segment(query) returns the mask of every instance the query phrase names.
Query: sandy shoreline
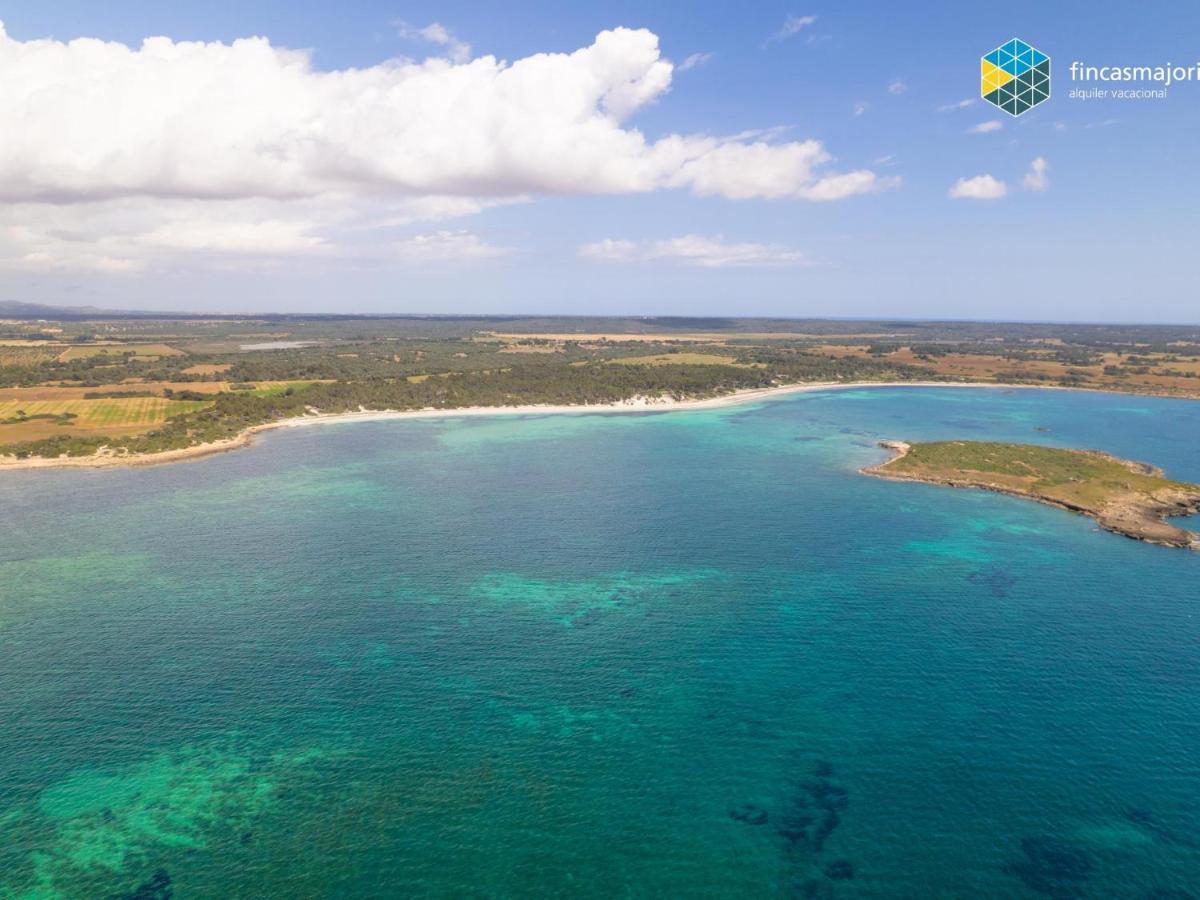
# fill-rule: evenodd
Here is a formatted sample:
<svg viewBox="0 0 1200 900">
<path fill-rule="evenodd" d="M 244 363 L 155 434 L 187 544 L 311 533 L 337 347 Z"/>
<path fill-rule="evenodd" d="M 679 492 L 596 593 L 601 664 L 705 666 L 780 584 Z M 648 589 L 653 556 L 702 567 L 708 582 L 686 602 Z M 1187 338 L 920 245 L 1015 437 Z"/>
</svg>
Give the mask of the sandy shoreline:
<svg viewBox="0 0 1200 900">
<path fill-rule="evenodd" d="M 60 468 L 102 468 L 164 464 L 192 460 L 251 446 L 257 434 L 276 429 L 317 425 L 422 418 L 453 418 L 502 415 L 615 414 L 666 412 L 721 408 L 797 393 L 882 387 L 937 387 L 1005 390 L 1024 389 L 1085 390 L 1093 389 L 1020 384 L 968 382 L 909 381 L 905 382 L 817 382 L 742 390 L 716 397 L 685 400 L 639 397 L 607 404 L 557 405 L 527 405 L 496 407 L 430 408 L 414 410 L 372 411 L 307 415 L 253 426 L 228 439 L 154 453 L 131 454 L 101 453 L 86 456 L 49 458 L 37 457 L 23 458 L 0 457 L 0 470 Z"/>
</svg>

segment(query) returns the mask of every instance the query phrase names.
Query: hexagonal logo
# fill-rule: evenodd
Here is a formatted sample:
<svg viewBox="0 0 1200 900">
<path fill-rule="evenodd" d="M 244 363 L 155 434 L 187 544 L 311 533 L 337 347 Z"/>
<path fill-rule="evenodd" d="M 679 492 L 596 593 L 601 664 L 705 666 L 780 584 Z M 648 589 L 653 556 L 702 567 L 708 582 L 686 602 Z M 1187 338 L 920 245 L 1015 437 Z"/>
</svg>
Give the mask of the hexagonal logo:
<svg viewBox="0 0 1200 900">
<path fill-rule="evenodd" d="M 1050 97 L 1050 58 L 1046 55 L 1022 40 L 1014 38 L 981 58 L 981 97 L 1014 117 L 1022 114 Z"/>
</svg>

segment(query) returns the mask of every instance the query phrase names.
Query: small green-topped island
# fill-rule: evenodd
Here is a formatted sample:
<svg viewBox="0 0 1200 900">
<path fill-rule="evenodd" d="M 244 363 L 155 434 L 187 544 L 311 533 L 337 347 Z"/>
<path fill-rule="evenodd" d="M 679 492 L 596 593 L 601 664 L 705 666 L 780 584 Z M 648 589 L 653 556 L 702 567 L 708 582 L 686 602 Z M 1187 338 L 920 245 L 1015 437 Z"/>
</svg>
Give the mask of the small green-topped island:
<svg viewBox="0 0 1200 900">
<path fill-rule="evenodd" d="M 861 470 L 866 474 L 885 478 L 982 489 L 1024 497 L 1088 515 L 1106 529 L 1141 541 L 1200 550 L 1200 534 L 1170 524 L 1166 519 L 1200 512 L 1200 485 L 1168 479 L 1161 470 L 1148 464 L 1121 459 L 1099 451 L 1067 449 L 1012 443 L 956 441 L 921 443 L 884 441 L 880 444 L 896 454 L 884 463 Z"/>
</svg>

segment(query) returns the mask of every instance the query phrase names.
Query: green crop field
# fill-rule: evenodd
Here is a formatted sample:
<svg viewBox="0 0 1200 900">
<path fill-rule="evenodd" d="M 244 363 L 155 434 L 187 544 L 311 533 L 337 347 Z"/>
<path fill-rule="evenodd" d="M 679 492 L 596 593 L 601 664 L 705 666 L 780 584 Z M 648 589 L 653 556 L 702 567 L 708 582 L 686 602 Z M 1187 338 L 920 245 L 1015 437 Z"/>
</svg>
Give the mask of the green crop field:
<svg viewBox="0 0 1200 900">
<path fill-rule="evenodd" d="M 625 365 L 649 365 L 653 366 L 672 365 L 736 365 L 736 356 L 712 354 L 697 352 L 680 352 L 653 355 L 624 357 L 613 359 L 609 362 Z"/>
<path fill-rule="evenodd" d="M 282 395 L 290 389 L 298 390 L 315 383 L 319 383 L 319 380 L 300 380 L 296 381 L 260 382 L 250 393 L 256 396 L 267 397 Z"/>
<path fill-rule="evenodd" d="M 34 346 L 16 346 L 0 344 L 0 368 L 11 366 L 34 366 L 56 360 L 60 352 L 56 347 Z"/>
<path fill-rule="evenodd" d="M 157 397 L 84 400 L 16 401 L 0 402 L 0 434 L 6 442 L 40 438 L 57 434 L 129 434 L 150 429 L 170 417 L 208 406 L 205 401 L 174 400 Z M 60 424 L 46 417 L 60 417 L 71 414 L 70 424 Z M 23 417 L 28 417 L 29 421 L 19 421 Z"/>
<path fill-rule="evenodd" d="M 165 344 L 105 344 L 103 345 L 82 345 L 70 347 L 59 354 L 58 359 L 63 362 L 99 356 L 114 356 L 118 357 L 129 355 L 142 359 L 156 359 L 160 357 L 171 357 L 187 355 L 182 351 Z"/>
</svg>

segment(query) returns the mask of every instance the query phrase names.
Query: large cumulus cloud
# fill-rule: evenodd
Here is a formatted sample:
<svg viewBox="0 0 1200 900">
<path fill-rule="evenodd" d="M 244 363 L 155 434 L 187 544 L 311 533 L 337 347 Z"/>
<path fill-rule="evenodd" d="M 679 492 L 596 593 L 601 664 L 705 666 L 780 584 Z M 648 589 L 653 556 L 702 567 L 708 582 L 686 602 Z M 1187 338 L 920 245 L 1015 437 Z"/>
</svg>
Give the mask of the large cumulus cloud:
<svg viewBox="0 0 1200 900">
<path fill-rule="evenodd" d="M 600 33 L 591 45 L 570 53 L 539 53 L 509 63 L 488 55 L 473 59 L 397 60 L 365 68 L 318 71 L 307 53 L 272 46 L 264 37 L 223 44 L 148 38 L 137 48 L 93 39 L 19 41 L 0 29 L 0 200 L 7 204 L 9 246 L 0 258 L 21 259 L 12 246 L 17 208 L 27 253 L 55 256 L 50 234 L 37 223 L 59 219 L 49 207 L 88 205 L 87 222 L 137 223 L 120 252 L 137 255 L 218 245 L 223 251 L 278 252 L 329 245 L 322 229 L 365 215 L 364 222 L 419 218 L 414 209 L 455 214 L 543 194 L 638 193 L 670 188 L 737 199 L 772 198 L 834 200 L 887 187 L 871 170 L 830 171 L 831 156 L 819 142 L 692 134 L 647 138 L 629 119 L 669 91 L 673 68 L 650 31 L 620 28 Z M 208 238 L 213 222 L 227 221 L 233 210 L 242 220 L 224 239 Z"/>
</svg>

